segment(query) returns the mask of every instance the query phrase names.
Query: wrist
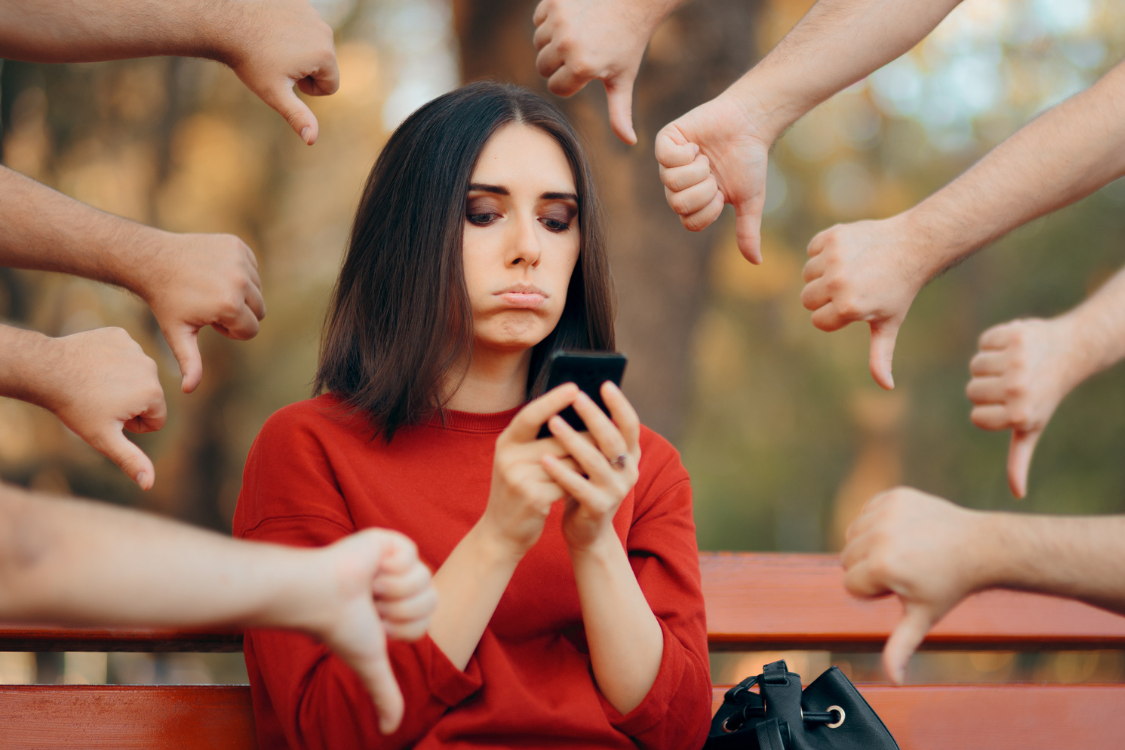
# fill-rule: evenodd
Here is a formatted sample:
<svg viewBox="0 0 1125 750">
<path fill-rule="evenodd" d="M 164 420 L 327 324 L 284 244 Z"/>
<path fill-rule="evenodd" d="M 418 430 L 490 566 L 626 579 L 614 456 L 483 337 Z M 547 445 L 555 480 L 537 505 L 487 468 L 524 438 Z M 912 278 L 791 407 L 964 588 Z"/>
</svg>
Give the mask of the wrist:
<svg viewBox="0 0 1125 750">
<path fill-rule="evenodd" d="M 464 543 L 470 546 L 473 551 L 473 557 L 481 562 L 485 568 L 514 569 L 530 548 L 512 541 L 499 529 L 490 523 L 487 514 L 465 536 Z"/>
<path fill-rule="evenodd" d="M 1060 355 L 1055 359 L 1066 368 L 1063 375 L 1067 392 L 1089 377 L 1113 365 L 1125 354 L 1122 344 L 1121 325 L 1118 311 L 1113 311 L 1108 315 L 1087 302 L 1047 322 L 1053 330 Z"/>
<path fill-rule="evenodd" d="M 0 395 L 34 404 L 54 411 L 53 382 L 52 374 L 57 370 L 59 341 L 40 333 L 6 326 L 0 326 L 0 349 L 3 353 L 0 357 Z"/>
<path fill-rule="evenodd" d="M 745 122 L 744 132 L 751 133 L 769 146 L 789 127 L 805 113 L 787 101 L 784 92 L 778 91 L 751 79 L 752 71 L 733 84 L 716 99 L 728 100 L 741 114 Z"/>
<path fill-rule="evenodd" d="M 577 544 L 567 539 L 568 552 L 574 564 L 587 563 L 606 564 L 612 559 L 620 555 L 624 549 L 611 523 L 607 523 L 594 538 L 584 543 Z"/>
<path fill-rule="evenodd" d="M 117 269 L 111 282 L 128 290 L 140 298 L 151 308 L 161 293 L 161 287 L 167 279 L 167 273 L 163 267 L 165 256 L 178 252 L 173 246 L 181 235 L 141 225 L 135 225 L 127 237 L 122 238 L 117 254 Z"/>
<path fill-rule="evenodd" d="M 1018 588 L 1021 564 L 1011 554 L 1012 521 L 1020 518 L 1015 514 L 973 510 L 966 510 L 966 543 L 962 551 L 968 573 L 968 594 L 991 588 Z"/>
<path fill-rule="evenodd" d="M 944 214 L 933 209 L 926 200 L 907 211 L 884 220 L 892 225 L 904 252 L 910 253 L 915 272 L 918 289 L 954 265 L 974 249 L 965 243 L 958 240 Z"/>
</svg>

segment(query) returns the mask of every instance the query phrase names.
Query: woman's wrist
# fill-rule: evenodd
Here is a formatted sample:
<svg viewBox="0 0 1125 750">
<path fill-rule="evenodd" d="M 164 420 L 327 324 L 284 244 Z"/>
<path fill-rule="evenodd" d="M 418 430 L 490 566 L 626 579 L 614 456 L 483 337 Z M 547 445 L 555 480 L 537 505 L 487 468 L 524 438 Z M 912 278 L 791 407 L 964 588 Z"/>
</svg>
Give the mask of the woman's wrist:
<svg viewBox="0 0 1125 750">
<path fill-rule="evenodd" d="M 531 547 L 512 540 L 499 528 L 494 524 L 487 511 L 464 538 L 464 542 L 471 546 L 477 556 L 489 566 L 513 567 L 519 563 Z"/>
<path fill-rule="evenodd" d="M 624 550 L 620 539 L 611 523 L 606 523 L 595 537 L 586 543 L 576 544 L 567 539 L 568 552 L 574 564 L 588 564 L 607 565 L 614 557 L 620 557 Z"/>
</svg>

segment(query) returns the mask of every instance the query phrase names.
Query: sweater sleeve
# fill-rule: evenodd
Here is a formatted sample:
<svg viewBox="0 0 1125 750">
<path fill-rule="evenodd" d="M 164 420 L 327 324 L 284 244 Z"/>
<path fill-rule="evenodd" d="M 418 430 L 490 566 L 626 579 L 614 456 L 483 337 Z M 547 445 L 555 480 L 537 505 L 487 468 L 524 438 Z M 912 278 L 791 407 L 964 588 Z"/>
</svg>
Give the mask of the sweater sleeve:
<svg viewBox="0 0 1125 750">
<path fill-rule="evenodd" d="M 398 748 L 410 746 L 426 732 L 444 712 L 476 692 L 483 683 L 474 657 L 463 672 L 454 666 L 428 636 L 414 643 L 389 642 L 389 652 L 393 669 L 405 699 L 406 711 L 402 727 L 390 737 L 379 733 L 377 712 L 362 682 L 348 666 L 317 641 L 301 633 L 275 630 L 253 630 L 246 633 L 246 652 L 260 673 L 264 700 L 255 699 L 255 711 L 260 705 L 269 706 L 279 721 L 290 747 L 344 750 L 351 748 Z M 356 531 L 332 470 L 330 459 L 314 431 L 297 424 L 287 424 L 283 415 L 275 415 L 260 434 L 249 455 L 235 519 L 235 536 L 297 546 L 324 546 Z"/>
<path fill-rule="evenodd" d="M 635 516 L 627 537 L 627 551 L 638 582 L 663 631 L 663 654 L 656 680 L 643 701 L 627 714 L 621 714 L 602 696 L 602 704 L 611 723 L 643 748 L 680 750 L 703 747 L 711 719 L 711 688 L 704 605 L 688 475 L 675 450 L 660 437 L 653 435 L 658 444 L 647 446 L 643 461 L 649 460 L 648 475 L 652 478 L 638 482 Z"/>
</svg>

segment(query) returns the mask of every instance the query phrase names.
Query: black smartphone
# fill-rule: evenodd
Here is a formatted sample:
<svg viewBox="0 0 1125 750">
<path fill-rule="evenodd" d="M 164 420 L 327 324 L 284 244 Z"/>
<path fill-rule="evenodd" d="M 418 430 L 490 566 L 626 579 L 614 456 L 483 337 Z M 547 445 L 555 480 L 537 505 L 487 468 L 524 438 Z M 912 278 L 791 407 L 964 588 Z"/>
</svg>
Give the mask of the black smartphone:
<svg viewBox="0 0 1125 750">
<path fill-rule="evenodd" d="M 557 351 L 551 354 L 547 362 L 548 372 L 546 390 L 550 390 L 565 383 L 573 382 L 584 392 L 608 415 L 609 412 L 600 394 L 601 385 L 608 380 L 620 386 L 627 360 L 626 355 L 616 352 L 592 351 L 575 351 Z M 571 427 L 580 431 L 586 431 L 587 427 L 572 406 L 559 413 Z M 545 423 L 541 428 L 538 437 L 552 437 Z"/>
</svg>

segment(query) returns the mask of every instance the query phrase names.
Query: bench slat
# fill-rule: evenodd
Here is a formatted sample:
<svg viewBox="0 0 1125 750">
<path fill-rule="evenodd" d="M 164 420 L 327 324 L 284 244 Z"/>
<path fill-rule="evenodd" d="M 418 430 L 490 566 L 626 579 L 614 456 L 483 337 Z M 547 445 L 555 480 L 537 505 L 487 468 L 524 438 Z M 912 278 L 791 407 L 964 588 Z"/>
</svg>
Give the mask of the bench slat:
<svg viewBox="0 0 1125 750">
<path fill-rule="evenodd" d="M 219 630 L 205 631 L 191 630 L 118 628 L 100 629 L 83 628 L 7 626 L 0 625 L 0 652 L 49 652 L 82 651 L 107 652 L 183 652 L 188 653 L 241 652 L 243 647 L 241 630 Z"/>
<path fill-rule="evenodd" d="M 0 686 L 0 746 L 30 750 L 40 748 L 81 748 L 89 750 L 257 750 L 249 686 Z"/>
<path fill-rule="evenodd" d="M 879 650 L 901 615 L 900 605 L 890 597 L 863 601 L 850 596 L 843 587 L 843 572 L 836 555 L 740 553 L 700 553 L 711 650 L 814 649 L 844 651 Z M 1117 648 L 1125 647 L 1125 617 L 1067 599 L 1014 591 L 989 591 L 972 596 L 946 616 L 929 634 L 924 647 L 972 650 L 1053 650 Z"/>
</svg>

